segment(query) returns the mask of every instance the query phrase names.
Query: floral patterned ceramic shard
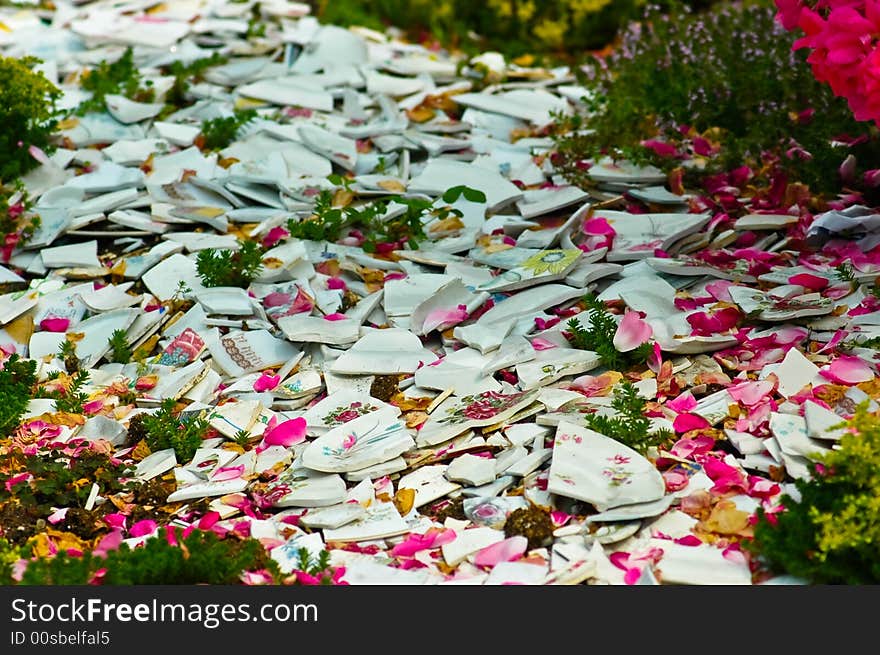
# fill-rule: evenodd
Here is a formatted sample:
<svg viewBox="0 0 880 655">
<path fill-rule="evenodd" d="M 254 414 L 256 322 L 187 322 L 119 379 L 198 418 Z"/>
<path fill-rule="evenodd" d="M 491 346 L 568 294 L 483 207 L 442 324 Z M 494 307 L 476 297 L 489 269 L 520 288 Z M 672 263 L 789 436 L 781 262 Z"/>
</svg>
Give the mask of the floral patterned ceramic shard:
<svg viewBox="0 0 880 655">
<path fill-rule="evenodd" d="M 665 483 L 658 470 L 647 459 L 623 444 L 591 430 L 566 422 L 558 424 L 547 490 L 554 493 L 591 503 L 602 511 L 623 505 L 651 502 L 662 498 L 665 493 Z"/>
<path fill-rule="evenodd" d="M 516 369 L 521 388 L 527 390 L 547 385 L 565 376 L 582 374 L 600 365 L 601 358 L 596 352 L 564 348 L 554 348 L 549 350 L 539 352 L 534 360 L 523 363 L 517 364 Z"/>
<path fill-rule="evenodd" d="M 237 376 L 282 365 L 299 354 L 299 350 L 291 343 L 275 337 L 266 330 L 254 330 L 248 331 L 230 330 L 227 334 L 207 341 L 207 346 L 217 365 L 230 375 Z"/>
<path fill-rule="evenodd" d="M 332 429 L 308 445 L 302 456 L 303 464 L 311 469 L 328 472 L 344 472 L 355 471 L 396 458 L 411 448 L 414 443 L 405 424 L 399 421 L 388 421 L 380 411 L 356 419 Z"/>
<path fill-rule="evenodd" d="M 577 263 L 583 252 L 576 250 L 543 250 L 527 259 L 516 267 L 502 273 L 489 282 L 479 286 L 478 290 L 495 293 L 505 291 L 511 291 L 547 282 L 555 281 L 566 277 Z"/>
<path fill-rule="evenodd" d="M 399 408 L 388 404 L 359 391 L 349 388 L 344 388 L 329 395 L 308 409 L 303 416 L 311 433 L 322 432 L 340 426 L 367 415 L 382 411 L 382 416 L 393 418 L 399 416 L 400 412 Z"/>
<path fill-rule="evenodd" d="M 452 397 L 445 401 L 436 409 L 418 433 L 417 442 L 419 446 L 429 446 L 444 442 L 473 428 L 499 423 L 512 416 L 532 403 L 537 396 L 536 392 L 517 392 L 508 394 L 492 391 L 479 394 L 460 397 Z"/>
<path fill-rule="evenodd" d="M 310 470 L 295 463 L 279 475 L 272 483 L 267 492 L 268 497 L 276 507 L 325 507 L 335 505 L 346 500 L 346 485 L 340 476 L 335 474 L 328 475 Z"/>
</svg>

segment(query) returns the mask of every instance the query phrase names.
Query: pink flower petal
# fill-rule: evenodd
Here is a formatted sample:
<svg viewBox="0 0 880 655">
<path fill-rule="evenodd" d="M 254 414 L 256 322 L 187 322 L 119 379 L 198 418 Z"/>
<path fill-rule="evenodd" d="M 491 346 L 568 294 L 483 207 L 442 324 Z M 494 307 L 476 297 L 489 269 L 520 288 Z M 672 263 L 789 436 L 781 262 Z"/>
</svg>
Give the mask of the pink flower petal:
<svg viewBox="0 0 880 655">
<path fill-rule="evenodd" d="M 829 286 L 829 281 L 827 278 L 806 273 L 801 273 L 788 278 L 788 283 L 801 286 L 811 291 L 820 291 Z"/>
<path fill-rule="evenodd" d="M 264 434 L 262 442 L 264 447 L 275 445 L 287 447 L 303 442 L 306 437 L 307 424 L 305 419 L 301 417 L 297 417 L 283 422 L 267 430 Z"/>
<path fill-rule="evenodd" d="M 687 487 L 690 478 L 685 472 L 680 469 L 673 469 L 662 472 L 662 476 L 664 480 L 667 493 L 679 491 Z"/>
<path fill-rule="evenodd" d="M 537 351 L 542 351 L 557 348 L 558 346 L 554 343 L 544 338 L 540 337 L 537 337 L 531 340 L 532 347 Z"/>
<path fill-rule="evenodd" d="M 133 524 L 129 532 L 129 537 L 136 537 L 145 536 L 151 534 L 157 530 L 158 526 L 156 522 L 149 519 L 145 519 Z"/>
<path fill-rule="evenodd" d="M 689 431 L 709 428 L 711 425 L 704 417 L 691 413 L 682 413 L 677 416 L 673 423 L 673 428 L 676 433 L 684 433 Z"/>
<path fill-rule="evenodd" d="M 735 286 L 732 281 L 724 280 L 718 280 L 706 285 L 705 289 L 716 301 L 725 302 L 733 302 L 729 292 L 730 286 Z"/>
<path fill-rule="evenodd" d="M 690 391 L 686 391 L 674 399 L 666 402 L 665 406 L 679 413 L 689 412 L 697 407 L 697 402 Z"/>
<path fill-rule="evenodd" d="M 96 414 L 102 410 L 104 406 L 104 401 L 99 399 L 97 400 L 91 401 L 83 404 L 83 414 L 88 415 L 92 415 Z"/>
<path fill-rule="evenodd" d="M 618 351 L 623 352 L 631 351 L 649 340 L 653 333 L 652 329 L 648 323 L 642 319 L 638 312 L 631 311 L 627 311 L 619 325 L 613 339 L 613 344 Z"/>
<path fill-rule="evenodd" d="M 759 381 L 744 381 L 730 386 L 726 389 L 733 399 L 741 403 L 747 407 L 751 407 L 758 404 L 769 395 L 775 391 L 779 380 L 773 375 L 772 379 L 768 379 Z"/>
<path fill-rule="evenodd" d="M 728 307 L 715 312 L 711 316 L 705 312 L 696 312 L 687 316 L 686 319 L 693 329 L 693 334 L 699 336 L 712 336 L 722 332 L 726 332 L 736 325 L 740 317 L 740 313 L 736 308 Z"/>
<path fill-rule="evenodd" d="M 209 530 L 220 520 L 220 516 L 219 512 L 214 511 L 210 511 L 205 514 L 199 521 L 197 525 L 198 529 L 203 530 Z"/>
<path fill-rule="evenodd" d="M 51 524 L 54 525 L 64 520 L 66 514 L 69 509 L 65 507 L 57 510 L 47 517 L 47 521 Z M 108 516 L 122 516 L 120 515 L 105 515 L 105 522 L 107 517 Z"/>
<path fill-rule="evenodd" d="M 236 479 L 243 475 L 245 468 L 243 464 L 232 467 L 219 467 L 211 476 L 211 481 L 224 481 Z"/>
<path fill-rule="evenodd" d="M 340 278 L 336 277 L 330 277 L 327 282 L 327 288 L 331 290 L 346 290 L 347 286 L 344 280 Z"/>
<path fill-rule="evenodd" d="M 398 544 L 392 549 L 391 554 L 394 557 L 411 557 L 421 551 L 437 548 L 456 539 L 456 533 L 452 530 L 445 529 L 441 530 L 429 529 L 425 534 L 411 533 L 404 542 Z"/>
<path fill-rule="evenodd" d="M 126 524 L 127 518 L 124 514 L 118 513 L 112 513 L 110 514 L 106 514 L 103 518 L 103 520 L 109 527 L 114 528 L 124 529 Z"/>
<path fill-rule="evenodd" d="M 50 163 L 50 159 L 46 153 L 41 149 L 34 145 L 29 145 L 28 150 L 29 154 L 38 162 L 43 165 L 47 165 Z"/>
<path fill-rule="evenodd" d="M 336 321 L 347 320 L 348 317 L 340 313 L 332 313 L 324 316 L 324 319 L 328 321 Z"/>
<path fill-rule="evenodd" d="M 670 453 L 682 459 L 692 458 L 694 456 L 708 452 L 715 446 L 715 440 L 711 437 L 707 435 L 700 435 L 694 438 L 681 438 L 670 448 Z"/>
<path fill-rule="evenodd" d="M 103 537 L 93 551 L 93 554 L 104 556 L 111 550 L 116 550 L 121 546 L 123 539 L 123 535 L 121 529 L 115 529 Z"/>
<path fill-rule="evenodd" d="M 66 318 L 61 318 L 54 317 L 43 319 L 40 323 L 40 329 L 43 331 L 58 333 L 66 332 L 70 324 L 70 319 Z"/>
<path fill-rule="evenodd" d="M 842 355 L 835 360 L 830 364 L 822 368 L 819 372 L 821 376 L 834 382 L 840 384 L 852 385 L 871 380 L 874 378 L 874 372 L 870 366 L 858 357 L 849 355 Z"/>
<path fill-rule="evenodd" d="M 474 558 L 474 563 L 479 566 L 493 567 L 499 563 L 512 561 L 517 559 L 525 553 L 528 546 L 528 540 L 525 536 L 517 535 L 484 548 L 477 552 Z"/>
<path fill-rule="evenodd" d="M 444 330 L 467 319 L 469 315 L 464 305 L 452 309 L 437 309 L 428 313 L 422 326 L 422 332 L 427 333 L 435 329 Z"/>
<path fill-rule="evenodd" d="M 281 380 L 280 375 L 271 375 L 267 373 L 264 373 L 254 382 L 253 387 L 254 391 L 261 392 L 271 390 L 277 387 Z"/>
</svg>

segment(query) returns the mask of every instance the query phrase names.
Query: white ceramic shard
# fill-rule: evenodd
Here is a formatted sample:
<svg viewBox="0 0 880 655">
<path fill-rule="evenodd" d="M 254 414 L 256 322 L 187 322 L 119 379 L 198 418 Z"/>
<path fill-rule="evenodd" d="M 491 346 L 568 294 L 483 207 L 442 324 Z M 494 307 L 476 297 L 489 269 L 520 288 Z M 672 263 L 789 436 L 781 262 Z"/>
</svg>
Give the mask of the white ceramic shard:
<svg viewBox="0 0 880 655">
<path fill-rule="evenodd" d="M 336 505 L 345 501 L 346 497 L 346 490 L 345 483 L 339 475 L 333 474 L 329 475 L 315 472 L 300 466 L 294 465 L 279 475 L 273 483 L 269 493 L 279 496 L 273 503 L 276 507 L 324 507 Z"/>
<path fill-rule="evenodd" d="M 358 503 L 346 502 L 344 503 L 308 511 L 300 520 L 301 524 L 313 529 L 335 529 L 359 519 L 366 515 L 366 509 Z"/>
<path fill-rule="evenodd" d="M 411 489 L 416 492 L 413 507 L 418 508 L 445 496 L 458 489 L 462 486 L 449 480 L 445 475 L 448 465 L 430 465 L 420 467 L 414 471 L 402 477 L 398 484 L 398 489 Z"/>
<path fill-rule="evenodd" d="M 339 528 L 324 530 L 324 538 L 328 541 L 353 542 L 392 537 L 409 531 L 409 526 L 401 517 L 393 503 L 387 502 L 373 502 L 368 508 L 365 516 Z"/>
<path fill-rule="evenodd" d="M 138 123 L 149 118 L 153 118 L 160 113 L 164 106 L 162 103 L 142 103 L 133 101 L 121 95 L 111 94 L 107 94 L 104 99 L 108 111 L 115 119 L 124 124 Z"/>
<path fill-rule="evenodd" d="M 436 360 L 437 355 L 423 347 L 419 338 L 407 330 L 399 329 L 386 329 L 369 332 L 363 336 L 348 350 L 332 363 L 331 370 L 338 374 L 375 374 L 387 375 L 401 373 L 413 373 L 422 365 L 427 365 Z"/>
<path fill-rule="evenodd" d="M 839 441 L 846 433 L 845 422 L 842 417 L 810 400 L 806 400 L 803 406 L 807 432 L 810 438 L 834 441 Z"/>
<path fill-rule="evenodd" d="M 494 481 L 496 477 L 496 461 L 491 458 L 481 457 L 465 453 L 454 459 L 445 473 L 448 480 L 455 482 L 461 482 L 472 485 L 482 485 Z"/>
<path fill-rule="evenodd" d="M 434 159 L 429 162 L 422 172 L 411 180 L 407 191 L 414 193 L 423 193 L 431 195 L 439 195 L 454 187 L 464 185 L 482 191 L 486 196 L 486 209 L 491 212 L 495 212 L 505 206 L 522 198 L 522 191 L 499 174 L 467 163 L 444 159 Z"/>
</svg>

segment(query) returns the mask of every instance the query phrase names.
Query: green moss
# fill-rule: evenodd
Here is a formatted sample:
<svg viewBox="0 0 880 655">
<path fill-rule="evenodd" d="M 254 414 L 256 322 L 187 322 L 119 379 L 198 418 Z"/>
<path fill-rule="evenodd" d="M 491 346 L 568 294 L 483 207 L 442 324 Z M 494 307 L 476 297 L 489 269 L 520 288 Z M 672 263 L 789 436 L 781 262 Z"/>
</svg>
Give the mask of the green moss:
<svg viewBox="0 0 880 655">
<path fill-rule="evenodd" d="M 171 398 L 163 400 L 159 410 L 153 414 L 145 414 L 139 423 L 146 432 L 145 441 L 152 452 L 173 447 L 178 462 L 183 463 L 190 461 L 201 444 L 209 428 L 208 422 L 202 416 L 183 419 L 174 413 L 175 401 Z"/>
</svg>

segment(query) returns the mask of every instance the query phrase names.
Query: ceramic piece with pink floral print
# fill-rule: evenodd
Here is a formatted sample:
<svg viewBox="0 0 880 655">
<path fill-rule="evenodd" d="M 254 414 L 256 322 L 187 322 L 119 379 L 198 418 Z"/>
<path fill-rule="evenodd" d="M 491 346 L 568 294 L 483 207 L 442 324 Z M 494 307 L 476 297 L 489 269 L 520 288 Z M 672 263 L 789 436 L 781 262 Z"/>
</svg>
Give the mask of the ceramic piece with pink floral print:
<svg viewBox="0 0 880 655">
<path fill-rule="evenodd" d="M 345 472 L 356 471 L 391 460 L 403 454 L 414 446 L 414 442 L 404 423 L 380 411 L 361 416 L 331 429 L 325 434 L 309 444 L 303 453 L 302 459 L 304 465 L 315 470 L 327 472 Z"/>
<path fill-rule="evenodd" d="M 381 410 L 384 415 L 394 418 L 400 415 L 400 410 L 396 407 L 383 402 L 364 393 L 349 388 L 336 391 L 327 396 L 311 407 L 302 415 L 308 426 L 309 434 L 319 434 L 353 420 Z"/>
<path fill-rule="evenodd" d="M 420 430 L 417 439 L 418 446 L 429 446 L 438 444 L 448 440 L 473 428 L 500 423 L 530 405 L 537 397 L 537 392 L 520 392 L 508 393 L 488 391 L 479 394 L 460 397 L 451 397 L 438 406 Z"/>
<path fill-rule="evenodd" d="M 562 422 L 558 425 L 551 464 L 548 491 L 587 502 L 603 510 L 621 506 L 660 500 L 665 494 L 665 482 L 654 465 L 634 450 L 612 439 L 586 428 L 567 422 Z"/>
</svg>

